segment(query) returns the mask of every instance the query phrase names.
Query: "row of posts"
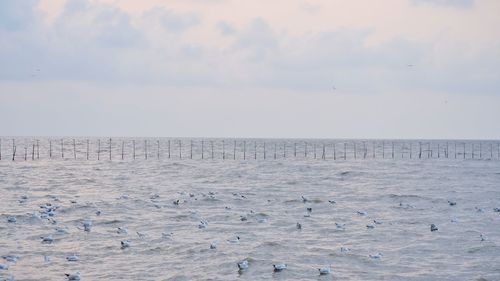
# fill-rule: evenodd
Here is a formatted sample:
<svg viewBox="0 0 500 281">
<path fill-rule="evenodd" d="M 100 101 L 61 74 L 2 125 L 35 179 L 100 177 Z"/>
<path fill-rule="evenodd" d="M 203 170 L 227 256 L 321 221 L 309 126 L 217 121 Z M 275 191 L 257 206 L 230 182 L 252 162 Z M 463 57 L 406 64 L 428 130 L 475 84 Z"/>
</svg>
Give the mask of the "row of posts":
<svg viewBox="0 0 500 281">
<path fill-rule="evenodd" d="M 419 142 L 416 155 L 414 155 L 413 142 L 408 142 L 409 148 L 403 143 L 400 150 L 401 158 L 408 154 L 408 158 L 450 158 L 450 144 L 437 143 L 437 151 L 432 150 L 430 142 Z M 493 143 L 489 142 L 489 149 L 483 152 L 483 143 L 479 143 L 479 153 L 477 153 L 475 144 L 471 142 L 469 154 L 466 148 L 467 144 L 464 142 L 459 143 L 453 142 L 454 147 L 453 150 L 454 158 L 461 158 L 465 159 L 467 154 L 472 158 L 480 158 L 487 157 L 486 152 L 492 159 L 494 155 L 493 150 Z M 332 155 L 334 160 L 341 159 L 347 160 L 348 151 L 348 142 L 343 143 L 321 144 L 322 148 L 320 154 L 321 159 L 327 159 L 327 147 L 331 146 L 333 149 Z M 110 137 L 105 143 L 101 143 L 101 139 L 97 139 L 97 161 L 106 158 L 112 161 L 113 141 Z M 24 145 L 24 160 L 33 159 L 31 160 L 40 159 L 40 140 L 34 140 L 30 147 Z M 61 158 L 67 158 L 64 139 L 57 141 L 49 140 L 48 155 L 50 159 L 56 158 L 54 145 L 58 143 Z M 352 146 L 353 159 L 361 158 L 364 159 L 368 158 L 368 151 L 367 142 L 362 142 L 363 147 L 359 148 L 357 143 L 353 141 Z M 143 151 L 142 155 L 136 154 L 136 140 L 131 140 L 132 148 L 132 159 L 136 159 L 143 156 L 145 160 L 152 156 L 147 152 L 151 145 L 148 140 L 144 140 Z M 175 144 L 170 140 L 167 141 L 167 153 L 166 157 L 173 158 L 172 149 L 173 145 L 178 145 L 178 155 L 179 159 L 183 159 L 183 144 L 181 140 L 177 140 Z M 395 143 L 390 141 L 388 151 L 386 151 L 386 142 L 382 142 L 382 158 L 396 158 Z M 282 151 L 278 153 L 278 143 L 273 141 L 274 147 L 272 158 L 287 158 L 287 143 L 283 142 L 282 147 Z M 222 152 L 222 159 L 225 160 L 231 155 L 226 153 L 227 141 L 221 140 Z M 77 159 L 77 143 L 75 139 L 72 139 L 72 149 L 68 151 L 72 153 L 72 158 Z M 16 139 L 12 139 L 12 154 L 10 158 L 14 161 L 18 152 L 16 143 Z M 303 154 L 304 158 L 309 158 L 309 142 L 303 142 Z M 248 159 L 247 154 L 247 141 L 239 141 L 243 146 L 242 156 L 244 160 Z M 90 160 L 90 140 L 86 139 L 85 159 Z M 209 158 L 214 160 L 214 141 L 210 140 Z M 160 160 L 161 156 L 160 141 L 156 140 L 156 158 Z M 232 159 L 236 160 L 238 142 L 234 140 L 232 146 L 233 150 Z M 257 160 L 258 152 L 258 148 L 257 141 L 253 141 L 253 158 Z M 206 159 L 205 154 L 205 141 L 201 139 L 201 159 Z M 125 160 L 125 140 L 121 140 L 121 159 Z M 193 160 L 193 149 L 194 143 L 192 139 L 189 143 L 189 158 Z M 312 152 L 314 159 L 320 158 L 318 156 L 316 143 L 312 143 Z M 266 148 L 266 142 L 262 142 L 263 146 L 262 155 L 264 159 L 268 158 Z M 293 145 L 293 157 L 300 156 L 297 149 L 297 141 Z M 376 158 L 376 142 L 372 142 L 372 158 Z M 500 158 L 500 143 L 496 143 L 497 147 L 497 158 Z M 2 139 L 0 139 L 0 160 L 2 160 Z M 337 145 L 343 146 L 343 150 L 337 151 Z M 359 157 L 359 152 L 361 152 L 362 157 Z M 107 147 L 107 151 L 102 149 Z"/>
</svg>

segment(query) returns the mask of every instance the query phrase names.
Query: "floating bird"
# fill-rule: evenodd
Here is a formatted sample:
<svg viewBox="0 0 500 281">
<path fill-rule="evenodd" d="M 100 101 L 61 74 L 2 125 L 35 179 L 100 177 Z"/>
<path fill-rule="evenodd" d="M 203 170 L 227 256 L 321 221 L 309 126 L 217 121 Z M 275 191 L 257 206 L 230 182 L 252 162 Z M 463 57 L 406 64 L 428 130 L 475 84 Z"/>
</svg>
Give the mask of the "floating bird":
<svg viewBox="0 0 500 281">
<path fill-rule="evenodd" d="M 322 275 L 327 275 L 331 273 L 331 268 L 329 267 L 325 267 L 317 269 L 319 270 L 319 274 Z"/>
<path fill-rule="evenodd" d="M 457 223 L 460 221 L 456 218 L 452 218 L 451 221 L 453 223 Z"/>
<path fill-rule="evenodd" d="M 333 200 L 328 200 L 329 203 L 334 204 L 337 202 Z"/>
<path fill-rule="evenodd" d="M 369 257 L 373 259 L 380 259 L 382 258 L 382 254 L 380 253 L 379 253 L 372 255 L 370 253 Z"/>
<path fill-rule="evenodd" d="M 66 260 L 71 262 L 75 262 L 79 260 L 79 257 L 75 254 L 69 256 L 68 257 L 67 255 Z"/>
<path fill-rule="evenodd" d="M 44 255 L 44 262 L 49 263 L 51 261 L 51 257 L 49 256 Z"/>
<path fill-rule="evenodd" d="M 493 208 L 493 211 L 496 212 L 500 212 L 500 208 Z"/>
<path fill-rule="evenodd" d="M 118 227 L 117 229 L 117 233 L 120 234 L 128 234 L 128 229 L 125 227 Z"/>
<path fill-rule="evenodd" d="M 480 234 L 480 239 L 481 241 L 485 241 L 486 239 L 486 237 L 482 234 Z"/>
<path fill-rule="evenodd" d="M 483 208 L 475 207 L 476 211 L 479 212 L 483 213 L 484 211 L 484 209 Z"/>
<path fill-rule="evenodd" d="M 249 265 L 247 260 L 245 258 L 245 260 L 238 262 L 237 265 L 239 269 L 239 270 L 243 270 L 247 269 Z"/>
<path fill-rule="evenodd" d="M 375 226 L 370 224 L 365 226 L 367 227 L 365 228 L 370 229 L 374 229 L 375 227 Z"/>
<path fill-rule="evenodd" d="M 373 220 L 374 223 L 379 225 L 383 223 L 381 221 Z"/>
<path fill-rule="evenodd" d="M 77 272 L 73 274 L 65 274 L 67 279 L 70 281 L 77 281 L 81 280 L 81 276 L 80 272 Z"/>
<path fill-rule="evenodd" d="M 8 264 L 1 264 L 0 262 L 0 270 L 6 270 L 10 267 L 9 266 Z"/>
<path fill-rule="evenodd" d="M 90 221 L 86 221 L 83 223 L 84 231 L 89 232 L 90 232 L 92 226 L 92 222 Z"/>
<path fill-rule="evenodd" d="M 362 216 L 366 216 L 367 214 L 367 212 L 363 211 L 357 211 L 357 214 Z"/>
<path fill-rule="evenodd" d="M 54 239 L 52 235 L 47 235 L 49 236 L 45 236 L 39 237 L 42 239 L 42 243 L 51 243 L 55 240 Z"/>
<path fill-rule="evenodd" d="M 302 230 L 302 225 L 298 222 L 296 224 L 296 228 L 300 230 L 301 228 Z"/>
<path fill-rule="evenodd" d="M 246 215 L 240 215 L 240 220 L 243 221 L 247 221 L 248 219 Z"/>
<path fill-rule="evenodd" d="M 198 226 L 199 229 L 203 229 L 207 228 L 208 224 L 208 222 L 202 220 Z"/>
<path fill-rule="evenodd" d="M 212 242 L 210 245 L 210 249 L 217 249 L 217 242 Z"/>
<path fill-rule="evenodd" d="M 240 237 L 238 236 L 235 237 L 237 238 L 227 240 L 227 242 L 234 244 L 238 244 L 240 241 Z"/>
<path fill-rule="evenodd" d="M 16 217 L 10 216 L 7 218 L 7 221 L 10 223 L 15 223 L 17 221 Z"/>
<path fill-rule="evenodd" d="M 2 256 L 2 258 L 9 262 L 17 262 L 19 258 L 18 256 L 12 255 L 4 255 L 6 256 Z"/>
<path fill-rule="evenodd" d="M 15 281 L 15 280 L 14 276 L 10 276 L 6 278 L 5 281 Z"/>
<path fill-rule="evenodd" d="M 341 229 L 344 230 L 345 228 L 345 223 L 342 224 L 340 223 L 335 222 L 335 224 L 337 228 L 337 229 Z"/>
<path fill-rule="evenodd" d="M 150 197 L 151 200 L 157 199 L 161 196 L 158 194 L 152 194 Z"/>
<path fill-rule="evenodd" d="M 98 210 L 94 213 L 98 216 L 100 216 L 102 212 L 100 211 L 102 210 Z"/>
<path fill-rule="evenodd" d="M 274 270 L 275 272 L 279 272 L 282 271 L 287 268 L 287 265 L 285 264 L 273 264 Z"/>
<path fill-rule="evenodd" d="M 448 200 L 449 205 L 451 206 L 455 206 L 457 203 L 458 202 Z"/>
<path fill-rule="evenodd" d="M 174 206 L 175 205 L 179 205 L 180 201 L 178 198 L 177 200 L 173 201 Z"/>
<path fill-rule="evenodd" d="M 306 209 L 310 214 L 312 212 L 312 208 L 310 207 L 306 208 Z"/>
<path fill-rule="evenodd" d="M 436 231 L 438 230 L 437 226 L 435 224 L 431 224 L 430 228 L 431 232 Z"/>
<path fill-rule="evenodd" d="M 305 203 L 309 201 L 306 197 L 302 196 L 301 196 L 303 204 L 304 203 Z"/>
<path fill-rule="evenodd" d="M 138 237 L 142 239 L 146 237 L 146 234 L 142 232 L 137 231 L 136 233 L 138 236 Z"/>
<path fill-rule="evenodd" d="M 60 234 L 67 234 L 69 233 L 67 229 L 65 228 L 60 227 L 56 227 L 56 232 Z"/>
<path fill-rule="evenodd" d="M 121 241 L 121 249 L 125 249 L 130 247 L 131 246 L 131 242 L 128 240 L 125 240 Z"/>
<path fill-rule="evenodd" d="M 350 252 L 350 249 L 346 247 L 341 247 L 340 249 L 341 253 L 346 253 Z"/>
</svg>

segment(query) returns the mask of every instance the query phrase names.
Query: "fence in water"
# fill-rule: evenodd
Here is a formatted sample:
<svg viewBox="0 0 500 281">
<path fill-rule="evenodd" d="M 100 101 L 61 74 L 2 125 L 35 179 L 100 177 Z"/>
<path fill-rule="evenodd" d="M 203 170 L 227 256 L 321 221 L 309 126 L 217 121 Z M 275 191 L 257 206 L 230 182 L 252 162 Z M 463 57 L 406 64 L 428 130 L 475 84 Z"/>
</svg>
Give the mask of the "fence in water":
<svg viewBox="0 0 500 281">
<path fill-rule="evenodd" d="M 311 159 L 334 160 L 363 159 L 464 159 L 500 159 L 500 141 L 484 141 L 476 140 L 472 141 L 444 140 L 346 140 L 324 139 L 320 140 L 302 139 L 206 139 L 166 138 L 69 138 L 11 138 L 5 137 L 0 139 L 0 160 L 22 161 L 46 159 L 118 160 L 179 159 L 261 160 L 266 159 Z"/>
</svg>

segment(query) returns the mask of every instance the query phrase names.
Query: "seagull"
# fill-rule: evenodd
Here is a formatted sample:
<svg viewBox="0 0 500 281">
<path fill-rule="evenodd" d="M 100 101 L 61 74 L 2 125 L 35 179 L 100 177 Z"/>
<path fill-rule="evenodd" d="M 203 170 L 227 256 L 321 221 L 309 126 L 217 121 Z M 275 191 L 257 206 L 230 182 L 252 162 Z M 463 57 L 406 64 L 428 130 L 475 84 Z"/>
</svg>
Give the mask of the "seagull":
<svg viewBox="0 0 500 281">
<path fill-rule="evenodd" d="M 84 231 L 89 232 L 90 232 L 92 226 L 92 222 L 91 221 L 87 221 L 83 223 Z"/>
<path fill-rule="evenodd" d="M 73 274 L 65 274 L 67 279 L 70 281 L 77 281 L 81 280 L 81 277 L 80 272 L 77 272 Z"/>
<path fill-rule="evenodd" d="M 8 264 L 1 264 L 0 262 L 0 270 L 6 270 L 10 267 L 9 266 Z"/>
<path fill-rule="evenodd" d="M 274 270 L 275 272 L 279 272 L 282 271 L 287 268 L 287 265 L 285 264 L 273 264 Z"/>
<path fill-rule="evenodd" d="M 65 228 L 60 227 L 56 227 L 55 229 L 58 234 L 67 234 L 69 233 L 67 229 Z"/>
<path fill-rule="evenodd" d="M 304 203 L 305 203 L 309 201 L 308 199 L 303 196 L 301 196 L 303 204 Z"/>
<path fill-rule="evenodd" d="M 312 212 L 312 207 L 308 207 L 308 208 L 305 209 L 310 213 Z"/>
<path fill-rule="evenodd" d="M 138 236 L 138 237 L 142 239 L 146 237 L 146 234 L 142 232 L 136 231 L 136 233 Z"/>
<path fill-rule="evenodd" d="M 44 262 L 49 263 L 51 261 L 51 257 L 49 256 L 44 255 Z"/>
<path fill-rule="evenodd" d="M 52 235 L 47 235 L 49 236 L 45 236 L 39 237 L 42 239 L 42 243 L 52 243 L 54 241 L 54 237 L 53 239 Z"/>
<path fill-rule="evenodd" d="M 345 223 L 342 224 L 335 222 L 336 227 L 339 229 L 340 229 L 344 230 L 345 228 Z"/>
<path fill-rule="evenodd" d="M 480 237 L 481 241 L 485 241 L 486 239 L 486 237 L 482 234 L 480 234 Z"/>
<path fill-rule="evenodd" d="M 210 245 L 210 249 L 217 249 L 217 242 L 212 242 Z"/>
<path fill-rule="evenodd" d="M 453 223 L 457 223 L 460 221 L 456 218 L 452 218 L 451 221 Z"/>
<path fill-rule="evenodd" d="M 340 253 L 345 253 L 350 252 L 350 249 L 346 247 L 341 247 L 340 251 L 342 252 Z"/>
<path fill-rule="evenodd" d="M 71 255 L 66 257 L 67 261 L 75 262 L 79 260 L 79 257 L 75 254 Z"/>
<path fill-rule="evenodd" d="M 367 212 L 363 211 L 357 211 L 357 214 L 363 216 L 367 215 Z"/>
<path fill-rule="evenodd" d="M 230 239 L 226 241 L 233 244 L 238 244 L 240 241 L 240 237 L 238 236 L 237 235 L 235 239 Z"/>
<path fill-rule="evenodd" d="M 493 211 L 496 212 L 500 212 L 500 208 L 493 208 Z"/>
<path fill-rule="evenodd" d="M 382 254 L 380 253 L 376 253 L 378 254 L 372 255 L 370 253 L 369 257 L 373 259 L 381 259 L 382 258 Z"/>
<path fill-rule="evenodd" d="M 15 223 L 17 221 L 16 217 L 12 216 L 9 216 L 7 219 L 8 222 L 11 223 Z"/>
<path fill-rule="evenodd" d="M 178 199 L 174 201 L 173 202 L 174 205 L 179 205 L 180 200 Z"/>
<path fill-rule="evenodd" d="M 331 268 L 329 267 L 325 267 L 317 269 L 319 270 L 319 274 L 322 275 L 327 275 L 331 273 Z"/>
<path fill-rule="evenodd" d="M 334 204 L 337 202 L 333 200 L 328 200 L 329 203 Z"/>
<path fill-rule="evenodd" d="M 368 224 L 370 225 L 366 225 L 367 229 L 373 229 L 376 227 L 374 225 Z"/>
<path fill-rule="evenodd" d="M 242 261 L 237 263 L 237 265 L 239 269 L 239 270 L 243 270 L 248 268 L 249 265 L 247 260 L 246 259 Z"/>
<path fill-rule="evenodd" d="M 204 221 L 200 221 L 200 224 L 198 226 L 199 229 L 203 229 L 207 228 L 208 224 L 208 222 Z"/>
<path fill-rule="evenodd" d="M 18 256 L 12 255 L 4 255 L 6 256 L 2 256 L 2 258 L 9 262 L 17 262 L 19 258 Z"/>
<path fill-rule="evenodd" d="M 102 210 L 98 210 L 94 213 L 98 216 L 100 216 L 102 212 L 100 211 Z"/>
<path fill-rule="evenodd" d="M 436 225 L 435 224 L 431 224 L 430 228 L 431 232 L 437 231 L 438 229 Z"/>
<path fill-rule="evenodd" d="M 383 223 L 381 221 L 373 220 L 374 223 L 379 225 Z"/>
<path fill-rule="evenodd" d="M 121 241 L 121 249 L 125 249 L 130 247 L 131 246 L 131 242 L 128 240 L 125 240 Z"/>
<path fill-rule="evenodd" d="M 451 206 L 455 206 L 457 203 L 454 201 L 452 201 L 448 200 L 449 205 Z"/>
<path fill-rule="evenodd" d="M 117 229 L 117 233 L 120 234 L 128 234 L 128 229 L 125 227 L 118 227 Z"/>
<path fill-rule="evenodd" d="M 296 228 L 300 230 L 301 228 L 302 230 L 302 225 L 298 222 L 296 224 Z"/>
<path fill-rule="evenodd" d="M 475 207 L 476 211 L 479 212 L 483 213 L 484 211 L 484 209 L 483 208 Z"/>
</svg>

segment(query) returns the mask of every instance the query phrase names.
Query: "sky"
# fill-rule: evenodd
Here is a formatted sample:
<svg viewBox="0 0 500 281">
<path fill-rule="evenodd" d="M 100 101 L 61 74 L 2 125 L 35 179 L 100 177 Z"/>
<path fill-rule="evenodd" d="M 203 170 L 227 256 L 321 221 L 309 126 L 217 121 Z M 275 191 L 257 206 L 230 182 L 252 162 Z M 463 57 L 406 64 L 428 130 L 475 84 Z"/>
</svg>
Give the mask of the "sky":
<svg viewBox="0 0 500 281">
<path fill-rule="evenodd" d="M 271 0 L 0 0 L 0 136 L 113 136 L 305 138 L 500 139 L 500 1 L 494 0 Z"/>
</svg>

